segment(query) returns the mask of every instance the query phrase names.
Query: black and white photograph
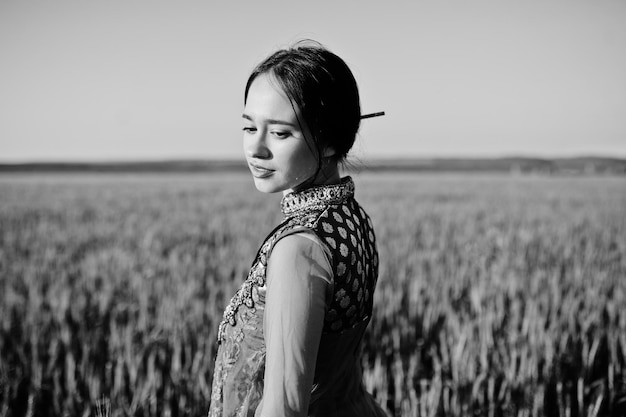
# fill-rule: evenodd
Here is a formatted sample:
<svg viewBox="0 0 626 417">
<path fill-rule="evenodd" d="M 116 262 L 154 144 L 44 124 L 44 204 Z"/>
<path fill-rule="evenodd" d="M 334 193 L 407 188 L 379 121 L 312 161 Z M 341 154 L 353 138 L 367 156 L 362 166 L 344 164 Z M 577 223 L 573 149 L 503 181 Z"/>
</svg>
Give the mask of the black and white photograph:
<svg viewBox="0 0 626 417">
<path fill-rule="evenodd" d="M 0 0 L 0 417 L 196 417 L 626 417 L 626 0 L 284 1 L 130 0 Z"/>
</svg>

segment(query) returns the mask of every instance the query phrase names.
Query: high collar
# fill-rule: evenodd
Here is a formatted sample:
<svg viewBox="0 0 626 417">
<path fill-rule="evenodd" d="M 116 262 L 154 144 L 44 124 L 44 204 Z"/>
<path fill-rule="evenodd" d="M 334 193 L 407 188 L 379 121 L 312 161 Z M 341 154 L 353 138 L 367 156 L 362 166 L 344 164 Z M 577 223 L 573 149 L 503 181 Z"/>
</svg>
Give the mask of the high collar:
<svg viewBox="0 0 626 417">
<path fill-rule="evenodd" d="M 340 183 L 334 184 L 314 186 L 303 190 L 294 192 L 284 195 L 281 201 L 281 211 L 287 217 L 321 209 L 329 205 L 339 204 L 343 202 L 354 195 L 354 183 L 351 177 L 343 177 Z"/>
</svg>

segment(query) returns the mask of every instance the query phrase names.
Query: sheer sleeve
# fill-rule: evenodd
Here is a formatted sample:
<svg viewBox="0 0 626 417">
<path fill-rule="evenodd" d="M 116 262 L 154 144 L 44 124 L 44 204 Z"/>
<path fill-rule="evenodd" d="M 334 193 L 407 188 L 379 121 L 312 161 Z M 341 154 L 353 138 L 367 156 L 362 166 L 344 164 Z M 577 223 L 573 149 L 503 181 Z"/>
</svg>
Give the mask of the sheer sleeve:
<svg viewBox="0 0 626 417">
<path fill-rule="evenodd" d="M 287 236 L 279 240 L 271 252 L 266 273 L 267 283 L 266 307 L 264 319 L 264 334 L 266 346 L 266 361 L 263 398 L 257 414 L 264 417 L 277 416 L 306 416 L 312 387 L 318 350 L 327 302 L 332 287 L 332 270 L 324 248 L 316 236 L 305 233 L 295 233 Z"/>
</svg>

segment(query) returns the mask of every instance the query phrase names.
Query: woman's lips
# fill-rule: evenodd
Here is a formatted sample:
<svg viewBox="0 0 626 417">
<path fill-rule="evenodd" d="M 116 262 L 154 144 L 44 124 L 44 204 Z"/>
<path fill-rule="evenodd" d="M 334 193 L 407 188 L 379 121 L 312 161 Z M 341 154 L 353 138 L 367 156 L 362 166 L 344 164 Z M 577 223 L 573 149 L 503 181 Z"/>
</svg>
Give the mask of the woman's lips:
<svg viewBox="0 0 626 417">
<path fill-rule="evenodd" d="M 269 169 L 249 162 L 249 166 L 253 176 L 256 178 L 265 178 L 273 174 L 274 170 Z"/>
</svg>

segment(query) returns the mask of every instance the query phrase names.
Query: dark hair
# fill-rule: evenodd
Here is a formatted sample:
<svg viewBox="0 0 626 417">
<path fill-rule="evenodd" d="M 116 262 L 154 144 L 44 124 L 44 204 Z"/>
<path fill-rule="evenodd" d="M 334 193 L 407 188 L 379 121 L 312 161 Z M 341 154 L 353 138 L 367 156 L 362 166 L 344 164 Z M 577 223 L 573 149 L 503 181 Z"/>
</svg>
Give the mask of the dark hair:
<svg viewBox="0 0 626 417">
<path fill-rule="evenodd" d="M 351 71 L 342 59 L 319 44 L 308 41 L 302 41 L 289 48 L 277 51 L 264 60 L 253 70 L 246 84 L 244 98 L 245 105 L 251 84 L 261 74 L 270 73 L 280 86 L 291 102 L 292 106 L 299 108 L 304 121 L 312 134 L 312 141 L 318 154 L 318 171 L 321 164 L 323 150 L 327 147 L 334 149 L 336 161 L 343 161 L 354 143 L 360 123 L 360 103 L 357 83 Z"/>
</svg>

